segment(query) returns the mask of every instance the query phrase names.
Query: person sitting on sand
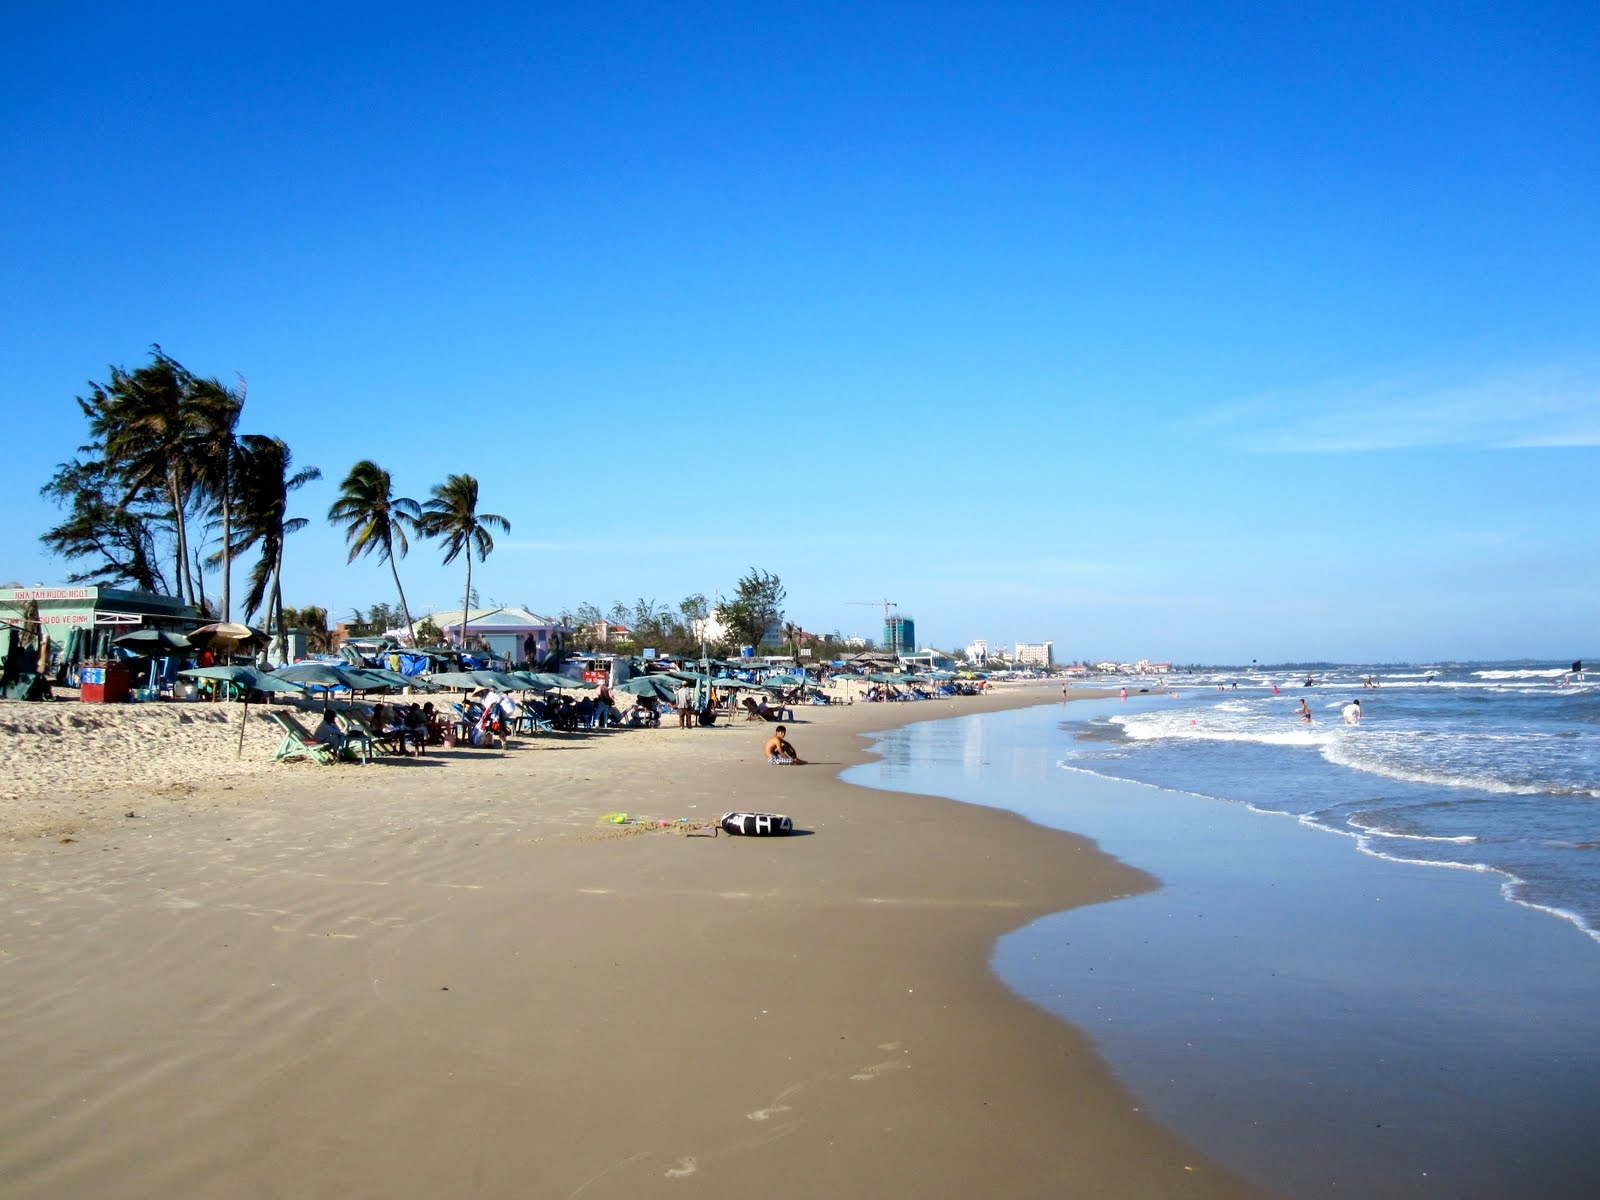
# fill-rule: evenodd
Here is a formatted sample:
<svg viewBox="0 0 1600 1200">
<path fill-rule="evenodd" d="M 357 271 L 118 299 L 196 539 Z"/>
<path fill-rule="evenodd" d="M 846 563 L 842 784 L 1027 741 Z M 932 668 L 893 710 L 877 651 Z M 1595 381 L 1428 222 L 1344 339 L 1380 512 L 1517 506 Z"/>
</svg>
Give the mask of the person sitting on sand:
<svg viewBox="0 0 1600 1200">
<path fill-rule="evenodd" d="M 334 721 L 329 709 L 325 707 L 322 712 L 322 718 L 313 735 L 313 741 L 326 746 L 337 755 L 341 749 L 345 735 Z"/>
<path fill-rule="evenodd" d="M 786 727 L 778 725 L 765 745 L 764 751 L 773 765 L 804 765 L 804 760 L 799 759 L 797 753 L 785 737 Z"/>
<path fill-rule="evenodd" d="M 757 701 L 756 711 L 764 720 L 771 721 L 794 720 L 793 710 L 782 706 L 769 706 L 767 701 L 763 698 Z"/>
<path fill-rule="evenodd" d="M 420 757 L 424 752 L 424 748 L 430 739 L 429 726 L 419 705 L 413 703 L 408 707 L 402 707 L 401 713 L 406 732 Z"/>
</svg>

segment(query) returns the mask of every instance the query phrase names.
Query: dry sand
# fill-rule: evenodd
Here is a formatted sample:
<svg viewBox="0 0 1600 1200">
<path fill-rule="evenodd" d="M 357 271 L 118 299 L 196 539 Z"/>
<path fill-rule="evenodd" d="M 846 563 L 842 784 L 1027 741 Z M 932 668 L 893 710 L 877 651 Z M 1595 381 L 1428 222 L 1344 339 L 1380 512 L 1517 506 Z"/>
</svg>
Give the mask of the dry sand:
<svg viewBox="0 0 1600 1200">
<path fill-rule="evenodd" d="M 766 729 L 755 724 L 524 739 L 505 752 L 461 750 L 359 766 L 264 765 L 276 736 L 253 715 L 240 761 L 235 706 L 2 704 L 5 921 L 0 936 L 0 1193 L 8 1197 L 423 1197 L 1244 1196 L 1257 1194 L 1144 1119 L 1080 1034 L 1011 995 L 986 966 L 995 938 L 1043 913 L 1135 891 L 1152 882 L 1079 840 L 988 809 L 846 786 L 835 775 L 865 755 L 862 731 L 1054 698 L 1016 687 L 982 698 L 800 710 L 791 735 L 809 767 L 771 768 L 757 753 Z M 805 835 L 784 839 L 716 838 L 601 824 L 616 811 L 699 824 L 729 810 L 786 811 Z"/>
</svg>

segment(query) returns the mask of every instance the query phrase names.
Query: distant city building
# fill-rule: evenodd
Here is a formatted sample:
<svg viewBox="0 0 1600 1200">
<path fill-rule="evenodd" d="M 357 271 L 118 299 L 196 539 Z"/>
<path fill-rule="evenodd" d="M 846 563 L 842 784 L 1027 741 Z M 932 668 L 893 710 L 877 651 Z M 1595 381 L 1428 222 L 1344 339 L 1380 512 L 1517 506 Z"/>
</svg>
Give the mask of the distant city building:
<svg viewBox="0 0 1600 1200">
<path fill-rule="evenodd" d="M 976 665 L 982 665 L 987 662 L 989 655 L 989 647 L 986 639 L 976 639 L 967 647 L 966 654 L 968 661 Z"/>
<path fill-rule="evenodd" d="M 1053 665 L 1053 641 L 1046 641 L 1039 643 L 1016 643 L 1016 657 L 1018 662 L 1029 665 L 1045 667 Z"/>
<path fill-rule="evenodd" d="M 871 648 L 873 644 L 871 639 L 858 635 L 852 635 L 844 639 L 844 645 L 854 648 Z"/>
<path fill-rule="evenodd" d="M 913 652 L 916 647 L 914 619 L 906 616 L 892 616 L 885 619 L 883 649 L 895 654 L 907 654 Z"/>
</svg>

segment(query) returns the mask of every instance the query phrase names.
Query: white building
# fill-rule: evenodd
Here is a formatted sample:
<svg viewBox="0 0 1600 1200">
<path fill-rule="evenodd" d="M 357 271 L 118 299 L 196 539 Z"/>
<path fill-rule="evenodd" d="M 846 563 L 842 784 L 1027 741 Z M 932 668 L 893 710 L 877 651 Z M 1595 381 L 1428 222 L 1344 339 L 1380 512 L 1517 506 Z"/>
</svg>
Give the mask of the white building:
<svg viewBox="0 0 1600 1200">
<path fill-rule="evenodd" d="M 1016 643 L 1016 658 L 1018 662 L 1034 666 L 1047 667 L 1053 665 L 1053 641 L 1046 641 L 1039 643 Z"/>
<path fill-rule="evenodd" d="M 987 663 L 989 655 L 989 647 L 986 639 L 976 639 L 966 648 L 966 657 L 970 663 L 981 666 Z"/>
</svg>

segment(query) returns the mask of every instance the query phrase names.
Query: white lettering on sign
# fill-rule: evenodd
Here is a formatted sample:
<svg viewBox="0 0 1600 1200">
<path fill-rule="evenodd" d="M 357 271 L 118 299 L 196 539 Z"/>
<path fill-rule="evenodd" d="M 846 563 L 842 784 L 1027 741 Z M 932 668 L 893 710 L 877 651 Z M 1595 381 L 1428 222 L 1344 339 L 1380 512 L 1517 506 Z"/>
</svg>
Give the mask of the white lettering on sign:
<svg viewBox="0 0 1600 1200">
<path fill-rule="evenodd" d="M 58 600 L 83 600 L 92 598 L 93 590 L 87 587 L 78 587 L 74 588 L 19 588 L 14 590 L 12 600 L 16 602 Z"/>
</svg>

